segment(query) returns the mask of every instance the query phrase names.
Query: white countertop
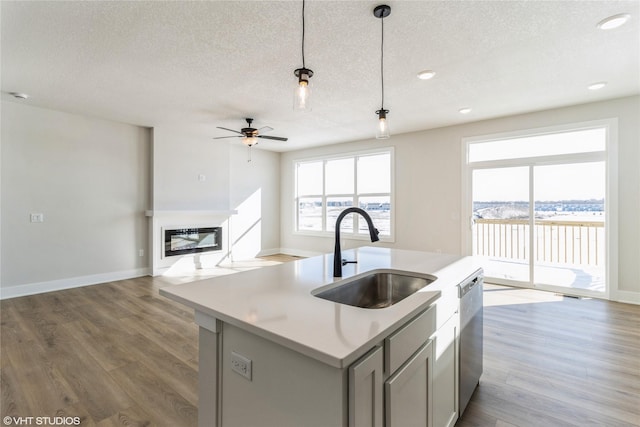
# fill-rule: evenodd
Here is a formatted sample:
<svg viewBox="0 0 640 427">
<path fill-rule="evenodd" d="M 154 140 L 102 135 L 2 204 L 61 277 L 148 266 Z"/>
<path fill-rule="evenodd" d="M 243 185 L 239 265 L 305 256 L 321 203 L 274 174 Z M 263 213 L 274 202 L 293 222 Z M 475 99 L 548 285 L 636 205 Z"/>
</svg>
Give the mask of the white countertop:
<svg viewBox="0 0 640 427">
<path fill-rule="evenodd" d="M 343 251 L 343 258 L 357 259 L 359 263 L 343 265 L 343 278 L 333 278 L 333 253 L 230 275 L 162 288 L 160 294 L 182 303 L 200 313 L 241 328 L 335 367 L 342 368 L 348 366 L 375 344 L 437 300 L 442 290 L 457 285 L 479 268 L 472 258 L 441 254 L 373 247 L 362 248 Z M 421 290 L 390 307 L 379 309 L 365 309 L 332 302 L 310 295 L 313 290 L 375 269 L 391 269 L 433 275 L 439 278 Z"/>
</svg>

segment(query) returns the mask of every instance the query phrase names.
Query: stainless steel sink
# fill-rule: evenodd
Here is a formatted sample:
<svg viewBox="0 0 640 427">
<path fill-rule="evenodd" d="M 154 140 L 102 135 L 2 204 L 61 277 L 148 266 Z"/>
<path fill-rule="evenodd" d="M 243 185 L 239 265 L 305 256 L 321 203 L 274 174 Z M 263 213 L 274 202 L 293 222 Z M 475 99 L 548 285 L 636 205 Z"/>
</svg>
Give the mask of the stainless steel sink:
<svg viewBox="0 0 640 427">
<path fill-rule="evenodd" d="M 409 296 L 436 280 L 436 276 L 424 275 L 414 275 L 384 271 L 382 272 L 374 272 L 363 276 L 350 279 L 339 285 L 328 289 L 322 288 L 312 294 L 317 297 L 338 303 L 364 308 L 375 309 L 389 307 Z"/>
</svg>

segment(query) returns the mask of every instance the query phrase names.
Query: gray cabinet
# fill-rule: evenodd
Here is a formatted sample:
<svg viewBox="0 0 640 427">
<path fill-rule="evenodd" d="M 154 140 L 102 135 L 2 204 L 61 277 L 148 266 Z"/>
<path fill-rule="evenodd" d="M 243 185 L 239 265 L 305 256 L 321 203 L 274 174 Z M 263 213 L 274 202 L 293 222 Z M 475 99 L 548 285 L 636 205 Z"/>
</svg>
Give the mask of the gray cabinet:
<svg viewBox="0 0 640 427">
<path fill-rule="evenodd" d="M 271 427 L 302 425 L 309 427 L 341 426 L 358 427 L 451 427 L 457 417 L 457 357 L 456 336 L 458 316 L 447 308 L 449 316 L 444 318 L 442 306 L 435 304 L 416 315 L 393 332 L 372 345 L 371 349 L 348 367 L 336 368 L 230 324 L 207 318 L 200 314 L 196 316 L 200 327 L 200 397 L 205 404 L 201 405 L 199 415 L 199 426 L 238 427 L 252 425 Z M 251 361 L 248 375 L 238 367 L 238 360 Z"/>
<path fill-rule="evenodd" d="M 413 426 L 432 427 L 431 403 L 432 399 L 432 345 L 428 338 L 434 334 L 436 325 L 436 306 L 431 306 L 384 339 L 382 346 L 377 346 L 356 362 L 349 369 L 349 427 L 372 426 L 398 427 Z"/>
<path fill-rule="evenodd" d="M 376 347 L 358 361 L 349 367 L 349 427 L 383 427 L 383 352 L 381 347 Z"/>
<path fill-rule="evenodd" d="M 431 338 L 433 345 L 433 419 L 434 427 L 453 427 L 458 417 L 457 389 L 458 385 L 458 342 L 457 338 L 459 325 L 459 316 L 457 312 L 444 323 Z"/>
<path fill-rule="evenodd" d="M 403 365 L 385 382 L 385 426 L 390 427 L 431 427 L 432 399 L 432 342 L 428 341 Z"/>
</svg>

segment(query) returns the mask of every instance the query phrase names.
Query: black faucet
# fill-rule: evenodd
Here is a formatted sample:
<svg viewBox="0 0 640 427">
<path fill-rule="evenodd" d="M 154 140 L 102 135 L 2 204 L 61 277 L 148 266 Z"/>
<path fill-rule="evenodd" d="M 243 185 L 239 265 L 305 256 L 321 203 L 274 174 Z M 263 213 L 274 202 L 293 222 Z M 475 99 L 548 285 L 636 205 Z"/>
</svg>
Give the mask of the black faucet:
<svg viewBox="0 0 640 427">
<path fill-rule="evenodd" d="M 354 263 L 358 261 L 347 261 L 342 259 L 340 243 L 340 225 L 343 218 L 350 213 L 359 213 L 367 222 L 371 240 L 371 242 L 379 241 L 379 231 L 374 227 L 372 219 L 366 211 L 360 208 L 354 207 L 350 207 L 341 212 L 336 220 L 335 233 L 334 264 L 334 268 L 333 277 L 342 277 L 342 266 L 348 263 Z"/>
</svg>

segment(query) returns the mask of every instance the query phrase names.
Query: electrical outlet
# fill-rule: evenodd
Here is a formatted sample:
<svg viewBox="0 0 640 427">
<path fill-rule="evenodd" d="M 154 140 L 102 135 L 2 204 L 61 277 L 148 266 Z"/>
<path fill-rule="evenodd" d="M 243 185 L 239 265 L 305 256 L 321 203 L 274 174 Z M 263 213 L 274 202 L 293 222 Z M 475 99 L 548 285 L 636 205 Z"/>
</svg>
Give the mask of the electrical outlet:
<svg viewBox="0 0 640 427">
<path fill-rule="evenodd" d="M 144 255 L 144 249 L 139 249 L 139 257 L 143 257 Z"/>
<path fill-rule="evenodd" d="M 233 352 L 231 354 L 231 369 L 237 373 L 248 379 L 250 382 L 252 379 L 252 361 L 249 359 L 237 353 Z"/>
</svg>

